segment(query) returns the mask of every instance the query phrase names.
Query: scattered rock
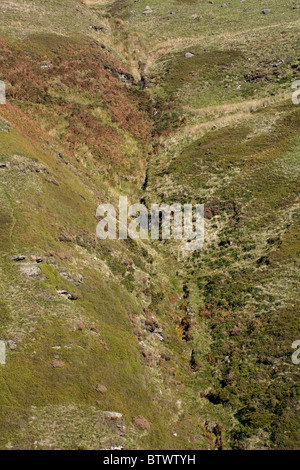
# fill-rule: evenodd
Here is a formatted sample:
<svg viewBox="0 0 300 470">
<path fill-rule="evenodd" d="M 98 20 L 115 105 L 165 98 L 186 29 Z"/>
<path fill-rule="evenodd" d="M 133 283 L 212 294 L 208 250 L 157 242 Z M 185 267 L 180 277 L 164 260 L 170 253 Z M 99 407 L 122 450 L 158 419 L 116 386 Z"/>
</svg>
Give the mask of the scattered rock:
<svg viewBox="0 0 300 470">
<path fill-rule="evenodd" d="M 51 363 L 54 368 L 60 368 L 64 367 L 65 364 L 64 361 L 54 360 L 53 359 L 52 363 Z"/>
<path fill-rule="evenodd" d="M 12 256 L 11 259 L 16 262 L 22 261 L 26 259 L 26 257 L 22 255 L 14 255 L 16 256 Z"/>
<path fill-rule="evenodd" d="M 110 350 L 106 343 L 106 342 L 101 339 L 100 338 L 99 342 L 102 346 L 103 344 L 104 349 L 107 351 L 109 351 Z"/>
<path fill-rule="evenodd" d="M 96 391 L 103 393 L 106 393 L 107 391 L 107 389 L 104 385 L 98 384 L 96 388 Z"/>
<path fill-rule="evenodd" d="M 79 295 L 76 293 L 71 293 L 69 294 L 68 295 L 68 299 L 74 301 L 74 300 L 78 300 L 79 299 Z"/>
<path fill-rule="evenodd" d="M 51 62 L 47 61 L 44 62 L 40 65 L 41 69 L 48 69 L 52 67 L 52 66 Z"/>
<path fill-rule="evenodd" d="M 59 186 L 60 183 L 54 178 L 46 178 L 46 181 L 49 183 L 51 183 L 57 186 Z"/>
<path fill-rule="evenodd" d="M 244 75 L 245 81 L 248 82 L 266 81 L 270 81 L 271 79 L 271 77 L 267 74 L 261 71 L 257 71 L 257 72 Z"/>
<path fill-rule="evenodd" d="M 102 26 L 89 25 L 88 28 L 88 29 L 96 31 L 103 31 L 104 29 L 104 27 Z"/>
<path fill-rule="evenodd" d="M 63 289 L 59 289 L 56 291 L 58 295 L 67 296 L 68 294 L 69 293 L 65 290 Z"/>
<path fill-rule="evenodd" d="M 127 258 L 124 262 L 125 267 L 126 266 L 130 266 L 134 264 L 134 262 L 130 257 L 128 260 Z"/>
<path fill-rule="evenodd" d="M 146 5 L 145 10 L 143 13 L 144 15 L 148 15 L 148 14 L 152 13 L 152 9 L 148 6 L 147 7 Z"/>
<path fill-rule="evenodd" d="M 118 432 L 119 436 L 124 437 L 126 433 L 126 426 L 119 425 L 117 426 L 118 430 L 117 428 L 117 434 Z"/>
<path fill-rule="evenodd" d="M 144 430 L 149 430 L 150 428 L 150 424 L 147 419 L 142 416 L 143 415 L 139 415 L 133 418 L 134 425 L 135 424 L 139 429 Z"/>
<path fill-rule="evenodd" d="M 44 260 L 42 257 L 34 255 L 31 255 L 31 259 L 35 261 L 37 264 L 38 262 L 38 264 L 43 262 Z"/>
<path fill-rule="evenodd" d="M 157 322 L 154 318 L 148 317 L 147 319 L 146 317 L 145 324 L 146 330 L 152 333 L 157 329 L 159 328 L 159 326 Z"/>
<path fill-rule="evenodd" d="M 190 58 L 194 57 L 194 54 L 193 54 L 189 52 L 185 53 L 185 58 Z"/>
<path fill-rule="evenodd" d="M 29 277 L 36 277 L 40 275 L 41 275 L 41 271 L 39 267 L 35 264 L 26 263 L 21 265 L 20 268 L 21 273 Z"/>
<path fill-rule="evenodd" d="M 109 418 L 114 420 L 116 419 L 120 419 L 122 418 L 122 414 L 117 412 L 111 411 L 104 411 L 103 413 L 106 417 L 110 417 Z"/>
<path fill-rule="evenodd" d="M 10 350 L 14 350 L 17 349 L 17 343 L 16 343 L 12 340 L 8 340 L 7 343 L 8 347 Z"/>
<path fill-rule="evenodd" d="M 62 296 L 70 300 L 77 300 L 79 298 L 78 294 L 74 293 L 70 293 L 66 290 L 64 289 L 59 289 L 55 292 L 57 292 L 57 294 Z"/>
<path fill-rule="evenodd" d="M 143 331 L 140 329 L 136 329 L 138 330 L 134 330 L 134 333 L 137 337 L 139 341 L 141 341 L 143 337 Z"/>
<path fill-rule="evenodd" d="M 164 353 L 161 353 L 161 358 L 165 360 L 166 361 L 170 361 L 171 359 L 171 358 L 168 354 Z"/>
<path fill-rule="evenodd" d="M 266 14 L 265 15 L 271 12 L 271 10 L 269 9 L 264 9 L 263 11 L 262 9 L 262 14 Z"/>
<path fill-rule="evenodd" d="M 85 326 L 85 324 L 83 323 L 78 323 L 77 328 L 77 329 L 81 331 L 84 330 Z"/>
</svg>

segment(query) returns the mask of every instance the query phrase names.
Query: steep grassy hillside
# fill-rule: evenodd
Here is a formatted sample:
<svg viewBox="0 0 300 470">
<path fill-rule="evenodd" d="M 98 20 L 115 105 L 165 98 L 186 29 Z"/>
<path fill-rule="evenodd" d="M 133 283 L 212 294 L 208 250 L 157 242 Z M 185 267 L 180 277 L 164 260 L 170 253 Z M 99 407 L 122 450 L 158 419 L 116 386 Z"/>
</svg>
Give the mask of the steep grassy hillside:
<svg viewBox="0 0 300 470">
<path fill-rule="evenodd" d="M 300 108 L 291 103 L 291 83 L 300 78 L 299 45 L 300 10 L 293 1 L 232 1 L 224 8 L 216 2 L 185 0 L 164 1 L 102 0 L 25 0 L 0 4 L 0 80 L 6 81 L 7 105 L 0 105 L 1 236 L 0 241 L 0 340 L 6 341 L 7 363 L 0 367 L 0 446 L 4 449 L 104 449 L 118 447 L 129 449 L 240 449 L 299 448 L 299 366 L 291 364 L 292 342 L 299 338 L 299 141 Z M 104 202 L 117 204 L 119 195 L 127 195 L 130 201 L 205 203 L 206 230 L 204 250 L 189 254 L 176 242 L 98 241 L 95 236 L 97 205 Z M 147 89 L 140 91 L 141 76 Z M 152 11 L 144 15 L 147 4 Z"/>
</svg>

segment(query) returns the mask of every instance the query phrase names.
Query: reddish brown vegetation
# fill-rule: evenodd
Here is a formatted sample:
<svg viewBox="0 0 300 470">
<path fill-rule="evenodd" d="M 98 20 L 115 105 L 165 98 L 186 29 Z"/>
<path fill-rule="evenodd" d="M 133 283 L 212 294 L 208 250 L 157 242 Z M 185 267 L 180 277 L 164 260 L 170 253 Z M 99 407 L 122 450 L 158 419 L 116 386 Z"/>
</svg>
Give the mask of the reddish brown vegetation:
<svg viewBox="0 0 300 470">
<path fill-rule="evenodd" d="M 61 122 L 59 139 L 75 154 L 86 148 L 95 157 L 105 162 L 128 167 L 126 156 L 120 147 L 123 142 L 123 132 L 127 131 L 135 138 L 142 142 L 146 141 L 150 135 L 150 125 L 143 105 L 140 101 L 140 94 L 135 90 L 130 90 L 119 78 L 122 72 L 120 65 L 115 58 L 100 47 L 97 43 L 89 41 L 57 43 L 53 39 L 53 45 L 46 56 L 32 52 L 33 45 L 28 46 L 31 52 L 26 52 L 16 45 L 9 45 L 0 38 L 0 61 L 1 65 L 0 78 L 7 83 L 7 97 L 23 109 L 30 118 L 42 122 L 47 131 L 54 129 Z M 111 123 L 101 122 L 101 118 L 95 117 L 94 112 L 99 106 L 110 115 Z"/>
</svg>

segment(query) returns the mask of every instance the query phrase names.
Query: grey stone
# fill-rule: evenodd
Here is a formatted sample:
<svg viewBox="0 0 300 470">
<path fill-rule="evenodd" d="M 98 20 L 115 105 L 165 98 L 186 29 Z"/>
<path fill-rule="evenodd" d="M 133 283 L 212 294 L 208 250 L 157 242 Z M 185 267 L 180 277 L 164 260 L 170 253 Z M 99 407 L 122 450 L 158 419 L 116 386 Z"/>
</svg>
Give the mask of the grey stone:
<svg viewBox="0 0 300 470">
<path fill-rule="evenodd" d="M 26 263 L 21 265 L 20 268 L 21 273 L 29 277 L 36 277 L 41 275 L 41 271 L 37 264 Z"/>
<path fill-rule="evenodd" d="M 148 14 L 152 13 L 152 9 L 148 6 L 147 7 L 146 5 L 145 10 L 143 13 L 144 15 L 148 15 Z"/>
<path fill-rule="evenodd" d="M 16 262 L 22 261 L 26 259 L 27 258 L 23 255 L 15 255 L 11 257 L 12 260 Z"/>
<path fill-rule="evenodd" d="M 8 347 L 10 350 L 14 350 L 17 349 L 17 343 L 16 343 L 12 340 L 8 340 L 7 343 Z"/>
<path fill-rule="evenodd" d="M 111 411 L 104 411 L 103 414 L 107 417 L 111 418 L 112 419 L 120 419 L 122 418 L 122 414 L 117 412 Z"/>
</svg>

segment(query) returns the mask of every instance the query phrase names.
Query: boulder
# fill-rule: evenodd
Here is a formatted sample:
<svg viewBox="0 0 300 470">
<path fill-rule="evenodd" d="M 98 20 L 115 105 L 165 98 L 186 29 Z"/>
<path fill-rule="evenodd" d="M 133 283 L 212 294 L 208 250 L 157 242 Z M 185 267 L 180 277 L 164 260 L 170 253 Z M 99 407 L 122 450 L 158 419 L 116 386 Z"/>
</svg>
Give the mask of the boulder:
<svg viewBox="0 0 300 470">
<path fill-rule="evenodd" d="M 64 367 L 65 364 L 64 361 L 57 360 L 53 360 L 52 363 L 51 363 L 54 368 L 60 368 Z"/>
<path fill-rule="evenodd" d="M 116 419 L 120 419 L 122 418 L 122 414 L 117 412 L 111 411 L 104 411 L 103 414 L 107 417 L 114 420 Z"/>
<path fill-rule="evenodd" d="M 147 7 L 146 5 L 145 10 L 143 13 L 144 15 L 148 15 L 148 14 L 152 13 L 152 9 L 148 6 Z"/>
<path fill-rule="evenodd" d="M 16 262 L 22 261 L 26 259 L 26 257 L 22 255 L 14 255 L 16 256 L 12 256 L 11 259 Z"/>
<path fill-rule="evenodd" d="M 17 344 L 12 340 L 8 340 L 7 343 L 9 349 L 12 350 L 13 350 L 17 349 Z"/>
<path fill-rule="evenodd" d="M 97 391 L 101 393 L 106 393 L 107 391 L 107 389 L 104 385 L 98 384 L 96 388 L 96 392 Z"/>
<path fill-rule="evenodd" d="M 26 263 L 21 265 L 20 268 L 21 273 L 29 277 L 36 277 L 41 275 L 41 271 L 39 267 L 35 264 Z"/>
</svg>

